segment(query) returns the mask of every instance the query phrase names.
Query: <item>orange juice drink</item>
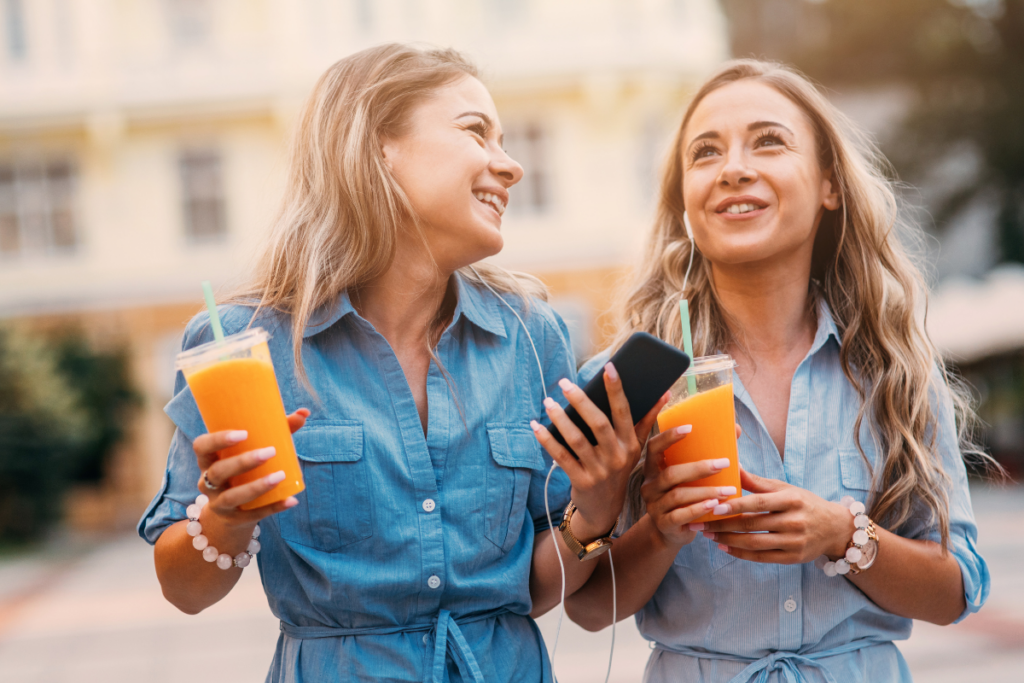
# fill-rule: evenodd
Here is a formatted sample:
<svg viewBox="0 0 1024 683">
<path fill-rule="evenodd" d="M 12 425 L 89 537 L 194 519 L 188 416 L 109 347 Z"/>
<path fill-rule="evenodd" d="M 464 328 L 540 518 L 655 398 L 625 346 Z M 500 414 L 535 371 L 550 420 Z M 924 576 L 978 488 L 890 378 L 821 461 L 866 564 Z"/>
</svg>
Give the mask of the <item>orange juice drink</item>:
<svg viewBox="0 0 1024 683">
<path fill-rule="evenodd" d="M 249 432 L 245 442 L 218 452 L 221 459 L 268 446 L 276 447 L 276 455 L 261 465 L 230 480 L 231 486 L 245 484 L 278 471 L 285 471 L 285 479 L 272 490 L 240 508 L 250 510 L 283 500 L 304 490 L 303 479 L 267 344 L 269 335 L 259 327 L 225 338 L 223 344 L 212 342 L 179 354 L 176 365 L 184 374 L 208 431 L 243 430 Z"/>
<path fill-rule="evenodd" d="M 690 368 L 671 389 L 671 400 L 658 416 L 659 430 L 663 432 L 686 424 L 692 425 L 692 432 L 665 451 L 665 464 L 672 465 L 728 457 L 731 463 L 728 468 L 705 478 L 683 485 L 692 487 L 715 486 L 734 486 L 737 494 L 719 498 L 720 502 L 740 497 L 741 492 L 732 385 L 732 369 L 736 363 L 726 354 L 695 359 Z M 735 514 L 719 516 L 709 513 L 694 521 L 704 522 L 736 516 Z"/>
</svg>

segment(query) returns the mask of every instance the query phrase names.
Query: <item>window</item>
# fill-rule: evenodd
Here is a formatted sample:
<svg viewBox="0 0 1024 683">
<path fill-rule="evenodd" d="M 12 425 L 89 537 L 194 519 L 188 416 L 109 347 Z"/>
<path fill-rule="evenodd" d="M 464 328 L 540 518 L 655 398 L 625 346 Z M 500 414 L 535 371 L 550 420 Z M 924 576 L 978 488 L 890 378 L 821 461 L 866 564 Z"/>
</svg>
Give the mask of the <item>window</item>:
<svg viewBox="0 0 1024 683">
<path fill-rule="evenodd" d="M 225 215 L 220 154 L 213 150 L 190 150 L 182 153 L 179 160 L 182 189 L 183 209 L 186 236 L 194 242 L 217 241 L 227 234 Z"/>
<path fill-rule="evenodd" d="M 0 164 L 0 257 L 10 257 L 22 254 L 50 254 L 73 251 L 77 243 L 74 215 L 74 198 L 75 170 L 68 161 L 52 161 L 47 163 L 30 163 Z"/>
<path fill-rule="evenodd" d="M 508 154 L 524 168 L 524 174 L 522 180 L 510 189 L 509 211 L 516 215 L 544 213 L 550 209 L 551 201 L 551 171 L 548 158 L 548 136 L 542 127 L 534 122 L 521 125 L 511 125 L 505 129 L 504 147 Z"/>
<path fill-rule="evenodd" d="M 196 47 L 204 45 L 208 42 L 211 33 L 212 13 L 209 0 L 165 0 L 172 42 L 175 46 L 183 48 Z"/>
<path fill-rule="evenodd" d="M 10 60 L 15 62 L 24 60 L 27 55 L 27 45 L 23 0 L 3 0 L 5 38 L 7 54 Z"/>
</svg>

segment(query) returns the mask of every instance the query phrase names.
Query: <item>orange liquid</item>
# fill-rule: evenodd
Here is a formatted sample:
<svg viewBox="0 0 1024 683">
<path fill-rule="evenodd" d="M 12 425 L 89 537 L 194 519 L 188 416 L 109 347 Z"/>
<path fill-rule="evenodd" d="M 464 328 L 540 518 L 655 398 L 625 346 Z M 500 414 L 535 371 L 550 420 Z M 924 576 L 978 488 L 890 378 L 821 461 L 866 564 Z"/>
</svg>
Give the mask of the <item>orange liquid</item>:
<svg viewBox="0 0 1024 683">
<path fill-rule="evenodd" d="M 283 470 L 286 476 L 275 488 L 241 507 L 249 510 L 283 500 L 304 490 L 304 483 L 272 364 L 267 360 L 256 358 L 237 358 L 222 361 L 187 375 L 187 381 L 209 432 L 228 430 L 247 430 L 248 440 L 218 453 L 221 459 L 268 446 L 276 447 L 276 455 L 265 463 L 230 480 L 231 486 L 237 486 Z"/>
<path fill-rule="evenodd" d="M 687 424 L 692 425 L 692 432 L 665 451 L 665 465 L 673 465 L 726 457 L 731 461 L 728 468 L 705 478 L 683 485 L 691 487 L 716 486 L 735 486 L 737 493 L 732 496 L 717 498 L 722 502 L 740 497 L 741 493 L 732 386 L 727 384 L 692 396 L 662 411 L 658 416 L 659 429 L 663 432 Z M 734 514 L 719 516 L 709 513 L 694 521 L 704 522 L 738 516 Z"/>
</svg>

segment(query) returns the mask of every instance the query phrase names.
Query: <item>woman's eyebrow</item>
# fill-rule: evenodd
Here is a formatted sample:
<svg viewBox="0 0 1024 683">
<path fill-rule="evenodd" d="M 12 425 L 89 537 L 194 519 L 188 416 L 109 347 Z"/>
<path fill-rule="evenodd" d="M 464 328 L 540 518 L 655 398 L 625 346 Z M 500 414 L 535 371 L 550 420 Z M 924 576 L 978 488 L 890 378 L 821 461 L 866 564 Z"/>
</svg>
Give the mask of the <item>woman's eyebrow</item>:
<svg viewBox="0 0 1024 683">
<path fill-rule="evenodd" d="M 764 128 L 774 127 L 781 128 L 788 132 L 791 135 L 795 135 L 792 130 L 783 124 L 777 122 L 764 120 L 765 121 L 757 121 L 748 125 L 747 130 L 752 132 L 752 131 Z"/>
<path fill-rule="evenodd" d="M 467 111 L 455 117 L 456 120 L 460 119 L 464 117 L 473 116 L 478 117 L 483 120 L 485 126 L 489 128 L 493 125 L 492 121 L 488 115 L 482 112 L 476 111 Z"/>
</svg>

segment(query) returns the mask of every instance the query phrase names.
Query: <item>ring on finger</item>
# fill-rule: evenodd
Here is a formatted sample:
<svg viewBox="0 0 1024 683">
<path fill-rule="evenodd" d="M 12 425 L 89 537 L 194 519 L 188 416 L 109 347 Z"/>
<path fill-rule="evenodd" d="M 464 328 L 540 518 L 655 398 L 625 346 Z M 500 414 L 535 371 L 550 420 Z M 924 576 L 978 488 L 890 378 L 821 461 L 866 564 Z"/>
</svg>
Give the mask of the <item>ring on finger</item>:
<svg viewBox="0 0 1024 683">
<path fill-rule="evenodd" d="M 206 488 L 211 491 L 219 490 L 219 487 L 211 483 L 208 477 L 208 471 L 204 471 L 202 477 L 203 482 Z"/>
</svg>

